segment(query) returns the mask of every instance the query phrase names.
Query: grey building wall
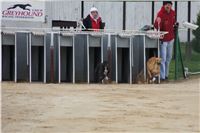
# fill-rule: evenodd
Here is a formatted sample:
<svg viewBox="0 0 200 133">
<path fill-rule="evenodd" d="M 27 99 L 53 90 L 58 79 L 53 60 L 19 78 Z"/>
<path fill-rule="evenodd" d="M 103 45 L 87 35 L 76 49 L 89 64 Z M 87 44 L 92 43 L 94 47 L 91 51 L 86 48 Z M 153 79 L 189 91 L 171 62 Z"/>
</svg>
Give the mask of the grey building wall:
<svg viewBox="0 0 200 133">
<path fill-rule="evenodd" d="M 7 21 L 3 21 L 2 19 L 2 26 L 15 27 L 27 27 L 44 28 L 51 27 L 51 21 L 54 20 L 71 20 L 75 21 L 81 19 L 81 1 L 66 1 L 62 0 L 58 1 L 51 0 L 53 1 L 42 1 L 45 2 L 46 19 L 46 22 L 39 22 Z M 103 21 L 106 22 L 106 29 L 116 29 L 121 30 L 123 25 L 123 2 L 98 2 L 86 1 L 88 2 L 84 2 L 84 16 L 85 18 L 88 14 L 90 9 L 93 5 L 99 9 L 99 12 L 102 17 Z M 127 2 L 126 5 L 126 29 L 130 30 L 137 29 L 138 29 L 147 24 L 151 24 L 151 6 L 152 6 L 151 2 Z M 181 24 L 182 21 L 187 21 L 187 2 L 178 2 L 178 8 L 177 15 L 178 20 Z M 193 2 L 192 0 L 191 7 L 191 19 L 192 21 L 196 21 L 197 14 L 200 10 L 200 1 Z M 155 10 L 154 15 L 156 18 L 156 15 L 162 5 L 162 2 L 155 2 Z M 187 31 L 181 31 L 180 34 L 181 41 L 186 41 L 187 39 Z"/>
<path fill-rule="evenodd" d="M 145 25 L 151 25 L 151 2 L 127 2 L 126 17 L 126 29 L 132 30 L 137 29 L 139 29 Z"/>
<path fill-rule="evenodd" d="M 85 18 L 87 16 L 89 12 L 91 7 L 93 6 L 97 7 L 99 11 L 103 21 L 107 23 L 106 24 L 105 28 L 108 29 L 120 29 L 121 31 L 122 27 L 122 24 L 123 20 L 122 16 L 123 12 L 122 13 L 123 7 L 123 6 L 122 2 L 87 2 L 83 3 L 85 4 L 84 14 Z"/>
</svg>

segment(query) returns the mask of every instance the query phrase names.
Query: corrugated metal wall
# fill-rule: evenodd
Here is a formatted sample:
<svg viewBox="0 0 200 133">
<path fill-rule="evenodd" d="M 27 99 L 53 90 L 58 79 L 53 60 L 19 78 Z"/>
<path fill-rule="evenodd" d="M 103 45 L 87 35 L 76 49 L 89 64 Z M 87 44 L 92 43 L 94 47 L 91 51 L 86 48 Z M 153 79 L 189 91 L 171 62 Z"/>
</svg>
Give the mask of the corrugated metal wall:
<svg viewBox="0 0 200 133">
<path fill-rule="evenodd" d="M 6 21 L 2 21 L 2 26 L 17 27 L 38 27 L 36 28 L 45 27 L 51 27 L 51 20 L 77 20 L 81 19 L 81 2 L 79 1 L 44 1 L 45 3 L 46 13 L 47 17 L 47 21 L 46 23 L 34 22 L 24 22 Z M 98 8 L 104 22 L 106 22 L 106 28 L 109 29 L 119 29 L 121 30 L 123 26 L 123 2 L 84 2 L 84 17 L 86 17 L 89 12 L 89 11 L 92 6 L 96 6 Z M 147 24 L 151 24 L 151 17 L 152 17 L 151 13 L 152 3 L 150 2 L 126 2 L 126 29 L 138 29 Z M 186 21 L 187 21 L 187 2 L 178 2 L 178 5 L 177 18 L 179 22 Z M 196 19 L 197 14 L 200 10 L 200 2 L 196 1 L 198 2 L 191 2 L 191 18 L 192 22 L 197 20 Z M 162 2 L 155 2 L 155 10 L 154 15 L 156 18 L 156 15 L 162 5 Z M 187 33 L 185 30 L 184 32 L 180 32 L 180 36 L 182 42 L 187 40 Z"/>
<path fill-rule="evenodd" d="M 126 29 L 130 29 L 131 30 L 135 29 L 139 29 L 145 25 L 151 25 L 151 16 L 152 18 L 151 11 L 151 2 L 127 2 L 126 19 Z"/>
</svg>

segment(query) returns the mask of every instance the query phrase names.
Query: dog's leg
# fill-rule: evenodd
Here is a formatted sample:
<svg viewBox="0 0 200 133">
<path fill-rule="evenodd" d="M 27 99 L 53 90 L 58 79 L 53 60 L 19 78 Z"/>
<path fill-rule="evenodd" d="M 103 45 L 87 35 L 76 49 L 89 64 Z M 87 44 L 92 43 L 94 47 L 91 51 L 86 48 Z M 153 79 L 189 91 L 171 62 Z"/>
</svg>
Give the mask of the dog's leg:
<svg viewBox="0 0 200 133">
<path fill-rule="evenodd" d="M 152 77 L 152 80 L 151 80 L 153 84 L 155 84 L 156 78 L 157 77 Z"/>
<path fill-rule="evenodd" d="M 151 83 L 151 80 L 152 76 L 149 70 L 147 68 L 147 83 Z"/>
<path fill-rule="evenodd" d="M 9 7 L 11 8 L 7 8 L 7 10 L 14 9 L 14 7 Z"/>
<path fill-rule="evenodd" d="M 30 9 L 25 8 L 25 10 L 31 11 L 30 10 Z"/>
<path fill-rule="evenodd" d="M 7 10 L 14 9 L 20 5 L 14 5 L 14 6 L 7 9 Z"/>
<path fill-rule="evenodd" d="M 151 72 L 147 69 L 147 73 L 150 79 L 152 78 Z"/>
</svg>

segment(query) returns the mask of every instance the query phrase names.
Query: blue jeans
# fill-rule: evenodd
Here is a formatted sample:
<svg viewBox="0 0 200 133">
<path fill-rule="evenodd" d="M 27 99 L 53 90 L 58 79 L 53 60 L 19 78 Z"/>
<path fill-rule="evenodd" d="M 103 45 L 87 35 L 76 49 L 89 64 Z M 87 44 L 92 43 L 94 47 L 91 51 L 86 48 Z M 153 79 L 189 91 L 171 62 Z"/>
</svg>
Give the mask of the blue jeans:
<svg viewBox="0 0 200 133">
<path fill-rule="evenodd" d="M 174 38 L 173 40 L 166 42 L 162 42 L 160 45 L 160 57 L 162 58 L 160 72 L 160 78 L 162 79 L 166 79 L 164 78 L 168 77 L 169 73 L 169 66 L 172 58 L 172 54 L 173 50 Z"/>
</svg>

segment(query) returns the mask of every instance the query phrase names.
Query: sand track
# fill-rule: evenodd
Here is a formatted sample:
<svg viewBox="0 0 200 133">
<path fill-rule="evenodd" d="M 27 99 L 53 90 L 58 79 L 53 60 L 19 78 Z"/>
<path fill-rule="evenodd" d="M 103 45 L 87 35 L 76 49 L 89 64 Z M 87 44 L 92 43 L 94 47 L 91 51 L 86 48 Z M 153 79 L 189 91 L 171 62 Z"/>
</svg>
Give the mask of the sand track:
<svg viewBox="0 0 200 133">
<path fill-rule="evenodd" d="M 200 78 L 195 78 L 183 82 L 155 85 L 130 85 L 126 84 L 112 85 L 78 84 L 74 85 L 70 84 L 60 84 L 24 83 L 2 82 L 2 129 L 3 133 L 61 133 L 72 132 L 70 133 L 93 132 L 97 132 L 101 133 L 106 132 L 154 132 L 177 132 L 189 132 L 200 132 Z"/>
</svg>

